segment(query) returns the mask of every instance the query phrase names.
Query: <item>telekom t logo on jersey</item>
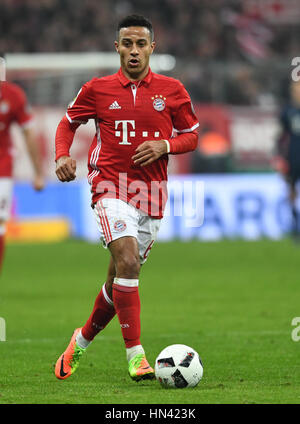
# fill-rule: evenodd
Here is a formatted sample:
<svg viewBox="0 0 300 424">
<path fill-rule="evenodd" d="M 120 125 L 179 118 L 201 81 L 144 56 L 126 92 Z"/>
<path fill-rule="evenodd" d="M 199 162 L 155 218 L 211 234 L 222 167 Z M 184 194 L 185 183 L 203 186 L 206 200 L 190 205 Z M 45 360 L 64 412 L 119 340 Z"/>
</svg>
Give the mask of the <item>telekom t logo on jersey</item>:
<svg viewBox="0 0 300 424">
<path fill-rule="evenodd" d="M 115 136 L 117 137 L 121 137 L 122 135 L 122 141 L 118 144 L 125 145 L 131 145 L 131 144 L 128 140 L 128 136 L 130 137 L 134 137 L 136 136 L 135 125 L 135 121 L 133 120 L 118 120 L 120 121 L 115 121 Z M 148 131 L 142 131 L 141 137 L 148 137 Z M 157 138 L 160 136 L 159 131 L 155 131 L 154 133 L 154 137 Z"/>
</svg>

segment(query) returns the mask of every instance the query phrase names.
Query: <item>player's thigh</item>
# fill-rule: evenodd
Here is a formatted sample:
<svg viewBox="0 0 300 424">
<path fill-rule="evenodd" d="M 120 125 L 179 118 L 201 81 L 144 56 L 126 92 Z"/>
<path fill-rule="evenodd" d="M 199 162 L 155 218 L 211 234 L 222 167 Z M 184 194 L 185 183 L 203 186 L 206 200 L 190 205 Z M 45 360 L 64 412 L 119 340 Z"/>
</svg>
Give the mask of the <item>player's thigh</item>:
<svg viewBox="0 0 300 424">
<path fill-rule="evenodd" d="M 100 199 L 96 204 L 94 208 L 96 219 L 100 233 L 100 239 L 106 248 L 114 241 L 124 237 L 133 237 L 137 239 L 138 227 L 138 221 L 139 217 L 134 207 L 118 199 L 104 198 L 106 199 Z"/>
<path fill-rule="evenodd" d="M 139 273 L 140 269 L 139 252 L 137 238 L 130 236 L 126 236 L 117 239 L 111 242 L 108 246 L 114 261 L 116 269 L 116 277 L 133 278 L 138 278 Z"/>
<path fill-rule="evenodd" d="M 139 252 L 140 263 L 143 264 L 145 263 L 149 255 L 155 241 L 160 227 L 161 221 L 160 219 L 154 219 L 148 216 L 143 216 L 140 220 L 140 222 L 137 240 L 138 240 Z"/>
<path fill-rule="evenodd" d="M 8 220 L 10 216 L 11 204 L 12 200 L 13 182 L 11 178 L 0 178 L 0 220 L 3 224 L 4 223 Z"/>
</svg>

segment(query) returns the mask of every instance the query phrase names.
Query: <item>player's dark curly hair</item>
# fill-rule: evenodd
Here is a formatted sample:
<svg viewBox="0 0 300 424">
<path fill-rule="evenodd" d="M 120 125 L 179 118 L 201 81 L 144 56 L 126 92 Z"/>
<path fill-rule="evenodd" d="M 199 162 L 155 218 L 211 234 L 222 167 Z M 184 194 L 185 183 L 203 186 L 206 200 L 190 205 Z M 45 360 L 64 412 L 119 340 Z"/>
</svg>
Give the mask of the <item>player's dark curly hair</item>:
<svg viewBox="0 0 300 424">
<path fill-rule="evenodd" d="M 152 24 L 148 19 L 141 15 L 133 14 L 127 16 L 121 20 L 118 24 L 117 29 L 117 38 L 119 38 L 119 32 L 121 28 L 124 28 L 132 26 L 142 27 L 146 27 L 149 30 L 150 34 L 151 42 L 153 41 L 154 37 L 154 33 L 153 29 Z"/>
</svg>

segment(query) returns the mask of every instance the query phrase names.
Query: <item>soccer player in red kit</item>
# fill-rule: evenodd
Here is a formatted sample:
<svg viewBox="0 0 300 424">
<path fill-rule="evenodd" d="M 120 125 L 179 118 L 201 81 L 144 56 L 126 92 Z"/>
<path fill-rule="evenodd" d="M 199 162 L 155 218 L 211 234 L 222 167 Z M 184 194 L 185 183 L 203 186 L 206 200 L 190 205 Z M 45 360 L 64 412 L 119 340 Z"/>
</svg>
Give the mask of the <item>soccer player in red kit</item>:
<svg viewBox="0 0 300 424">
<path fill-rule="evenodd" d="M 92 206 L 95 213 L 104 246 L 108 248 L 111 254 L 106 281 L 97 297 L 91 314 L 84 326 L 76 329 L 66 350 L 57 360 L 55 374 L 58 379 L 66 379 L 77 369 L 81 355 L 99 331 L 103 329 L 117 313 L 126 349 L 129 375 L 134 381 L 154 377 L 154 371 L 147 361 L 140 339 L 140 300 L 138 291 L 140 267 L 146 260 L 157 234 L 166 200 L 166 190 L 168 154 L 177 154 L 193 151 L 197 145 L 198 136 L 197 132 L 198 122 L 193 110 L 190 98 L 184 87 L 178 80 L 153 73 L 149 66 L 149 60 L 155 46 L 152 24 L 140 15 L 129 15 L 118 24 L 115 47 L 120 56 L 121 67 L 116 74 L 100 78 L 94 78 L 83 86 L 58 126 L 56 136 L 56 174 L 60 181 L 72 181 L 76 175 L 76 163 L 70 156 L 69 152 L 77 127 L 91 119 L 95 120 L 96 134 L 90 147 L 88 158 L 88 178 L 92 193 Z"/>
<path fill-rule="evenodd" d="M 10 212 L 13 184 L 13 149 L 12 140 L 10 134 L 10 126 L 15 122 L 21 127 L 28 152 L 34 168 L 34 174 L 33 185 L 36 190 L 41 190 L 44 186 L 44 181 L 41 162 L 32 126 L 33 117 L 28 108 L 26 96 L 23 90 L 15 84 L 5 81 L 0 81 L 0 270 L 4 254 L 5 240 L 5 224 L 9 217 Z"/>
</svg>

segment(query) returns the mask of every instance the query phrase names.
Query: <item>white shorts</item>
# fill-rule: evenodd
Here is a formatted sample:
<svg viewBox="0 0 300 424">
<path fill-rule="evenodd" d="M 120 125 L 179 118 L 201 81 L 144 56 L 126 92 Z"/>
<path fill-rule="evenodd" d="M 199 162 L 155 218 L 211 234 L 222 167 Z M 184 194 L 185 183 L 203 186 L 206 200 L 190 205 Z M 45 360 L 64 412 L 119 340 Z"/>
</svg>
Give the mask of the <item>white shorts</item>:
<svg viewBox="0 0 300 424">
<path fill-rule="evenodd" d="M 13 187 L 13 182 L 12 178 L 6 177 L 0 177 L 0 221 L 6 221 L 9 219 L 11 210 L 12 195 Z"/>
<path fill-rule="evenodd" d="M 141 264 L 145 263 L 156 238 L 160 225 L 161 220 L 152 218 L 134 207 L 119 199 L 104 198 L 99 200 L 93 208 L 101 235 L 101 241 L 106 249 L 110 242 L 119 238 L 126 236 L 131 236 L 137 239 Z"/>
</svg>

